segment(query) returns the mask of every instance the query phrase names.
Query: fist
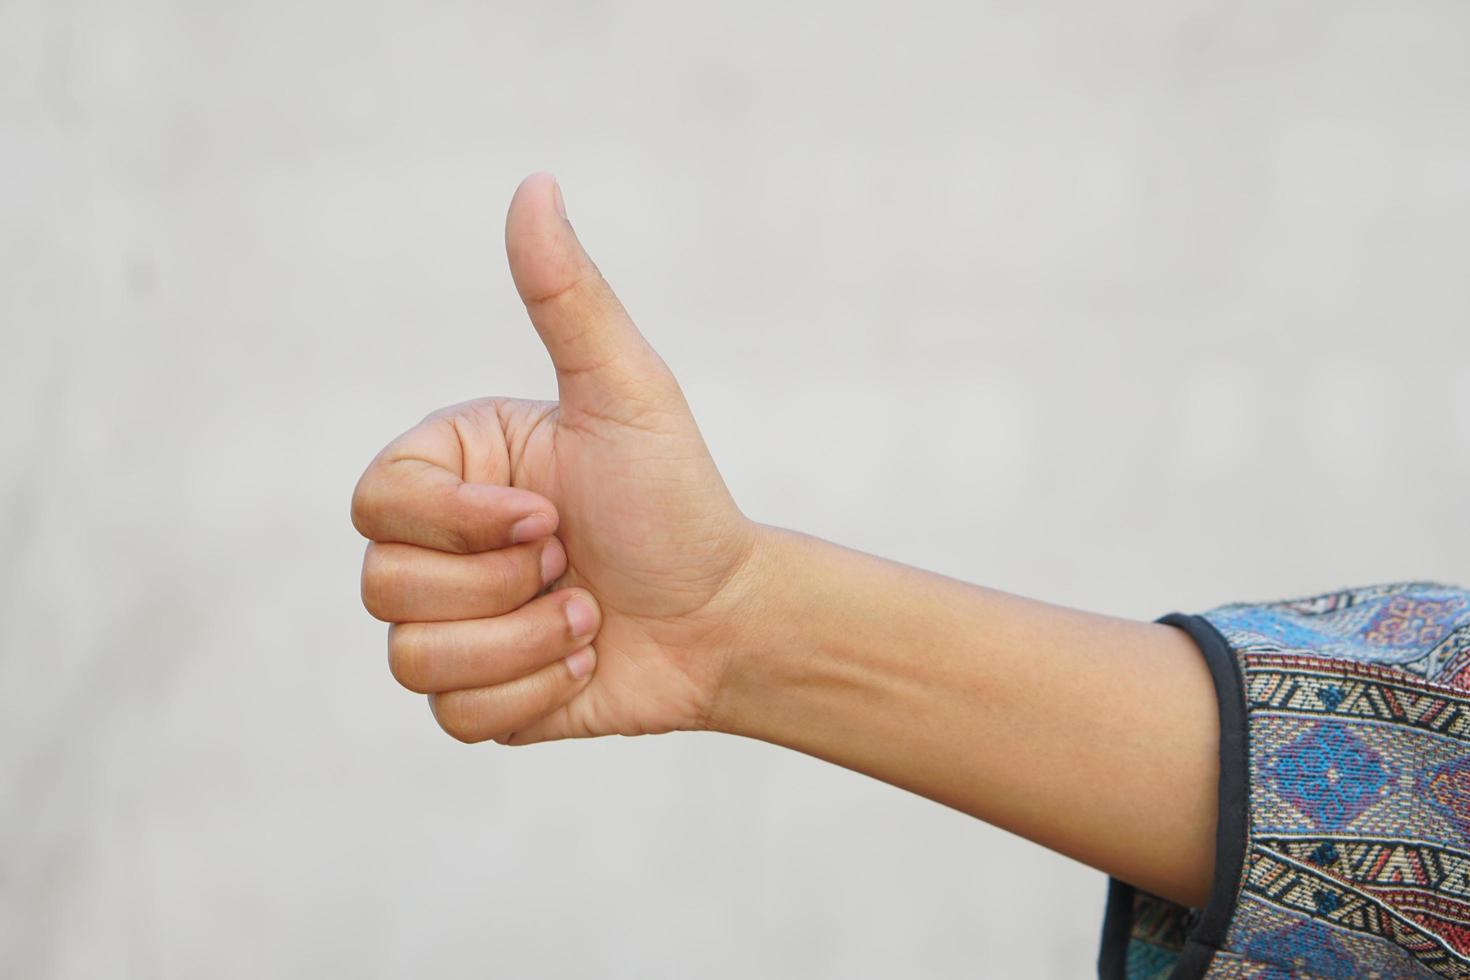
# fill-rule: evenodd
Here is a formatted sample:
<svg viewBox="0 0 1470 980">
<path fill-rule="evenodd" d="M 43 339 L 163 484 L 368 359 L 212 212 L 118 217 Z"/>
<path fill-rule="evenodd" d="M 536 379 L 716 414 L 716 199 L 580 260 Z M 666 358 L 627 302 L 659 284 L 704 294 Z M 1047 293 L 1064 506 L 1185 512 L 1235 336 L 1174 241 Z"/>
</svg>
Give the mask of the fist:
<svg viewBox="0 0 1470 980">
<path fill-rule="evenodd" d="M 366 469 L 352 496 L 352 523 L 369 540 L 360 581 L 364 606 L 388 624 L 389 665 L 400 684 L 427 697 L 440 727 L 461 741 L 511 744 L 607 734 L 632 735 L 702 727 L 738 654 L 737 637 L 753 613 L 760 530 L 739 512 L 717 471 L 673 374 L 645 340 L 576 238 L 551 175 L 536 174 L 517 188 L 506 220 L 506 247 L 513 280 L 557 373 L 557 402 L 488 398 L 439 410 L 388 445 Z"/>
</svg>

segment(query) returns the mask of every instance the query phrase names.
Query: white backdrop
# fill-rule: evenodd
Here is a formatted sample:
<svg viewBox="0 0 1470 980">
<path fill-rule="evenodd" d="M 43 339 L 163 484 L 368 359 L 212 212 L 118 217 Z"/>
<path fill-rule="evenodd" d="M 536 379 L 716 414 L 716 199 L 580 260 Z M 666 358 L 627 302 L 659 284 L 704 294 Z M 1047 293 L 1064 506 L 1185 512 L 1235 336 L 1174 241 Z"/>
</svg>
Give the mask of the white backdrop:
<svg viewBox="0 0 1470 980">
<path fill-rule="evenodd" d="M 505 749 L 454 743 L 386 673 L 384 630 L 360 609 L 348 494 L 371 454 L 431 408 L 482 394 L 552 395 L 552 376 L 503 266 L 502 214 L 522 175 L 553 169 L 586 244 L 682 382 L 737 499 L 750 515 L 1008 590 L 1136 617 L 1408 577 L 1470 582 L 1470 7 L 1462 3 L 644 3 L 0 1 L 0 488 L 0 973 L 20 977 L 1083 977 L 1093 968 L 1104 878 L 942 807 L 779 749 L 710 735 Z"/>
</svg>

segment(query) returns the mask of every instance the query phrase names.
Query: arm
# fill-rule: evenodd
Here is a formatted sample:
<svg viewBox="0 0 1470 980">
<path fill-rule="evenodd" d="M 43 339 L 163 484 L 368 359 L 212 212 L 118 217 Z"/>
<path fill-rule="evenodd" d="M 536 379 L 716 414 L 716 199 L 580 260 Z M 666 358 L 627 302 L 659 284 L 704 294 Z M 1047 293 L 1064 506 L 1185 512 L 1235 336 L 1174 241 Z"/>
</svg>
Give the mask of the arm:
<svg viewBox="0 0 1470 980">
<path fill-rule="evenodd" d="M 488 398 L 439 411 L 389 445 L 368 468 L 353 495 L 353 523 L 370 541 L 363 565 L 362 599 L 370 612 L 389 623 L 389 666 L 403 686 L 426 695 L 440 726 L 461 741 L 517 745 L 559 738 L 714 729 L 786 745 L 930 797 L 1171 899 L 1202 905 L 1212 874 L 1218 731 L 1211 679 L 1198 651 L 1175 629 L 1068 610 L 961 583 L 752 522 L 734 505 L 671 372 L 648 344 L 577 241 L 550 176 L 536 174 L 518 188 L 507 219 L 506 241 L 512 276 L 557 372 L 558 402 Z"/>
</svg>

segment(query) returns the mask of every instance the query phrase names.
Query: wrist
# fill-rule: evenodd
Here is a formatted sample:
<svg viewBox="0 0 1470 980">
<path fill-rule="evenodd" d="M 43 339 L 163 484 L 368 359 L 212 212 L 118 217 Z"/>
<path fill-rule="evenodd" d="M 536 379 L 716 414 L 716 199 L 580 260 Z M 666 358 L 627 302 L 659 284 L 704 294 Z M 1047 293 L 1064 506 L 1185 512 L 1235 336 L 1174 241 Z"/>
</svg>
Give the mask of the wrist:
<svg viewBox="0 0 1470 980">
<path fill-rule="evenodd" d="M 813 578 L 810 568 L 803 575 L 793 575 L 790 569 L 803 567 L 790 553 L 811 539 L 787 530 L 752 522 L 750 543 L 746 555 L 726 587 L 730 597 L 718 654 L 721 665 L 700 728 L 730 734 L 752 734 L 751 719 L 761 702 L 768 700 L 770 686 L 781 683 L 780 663 L 794 644 L 799 644 L 800 618 L 791 612 L 813 604 L 801 596 Z"/>
</svg>

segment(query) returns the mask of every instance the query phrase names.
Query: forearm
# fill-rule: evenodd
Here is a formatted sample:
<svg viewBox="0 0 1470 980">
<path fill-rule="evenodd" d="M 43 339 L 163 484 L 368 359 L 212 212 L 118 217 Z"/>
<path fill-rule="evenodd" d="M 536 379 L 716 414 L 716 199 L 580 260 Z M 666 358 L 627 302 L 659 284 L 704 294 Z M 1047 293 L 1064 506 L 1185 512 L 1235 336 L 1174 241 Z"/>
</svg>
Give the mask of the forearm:
<svg viewBox="0 0 1470 980">
<path fill-rule="evenodd" d="M 787 746 L 932 798 L 1161 895 L 1188 904 L 1204 904 L 1213 867 L 1219 720 L 1209 671 L 1188 637 L 1171 627 L 1079 612 L 985 589 L 773 528 L 763 533 L 751 579 L 766 582 L 731 647 L 730 669 L 710 718 L 711 727 Z"/>
</svg>

